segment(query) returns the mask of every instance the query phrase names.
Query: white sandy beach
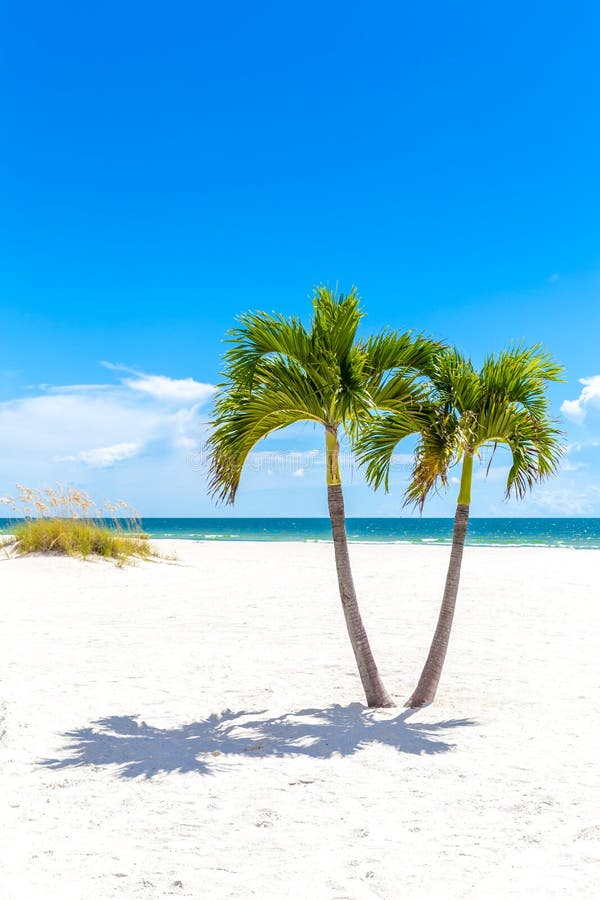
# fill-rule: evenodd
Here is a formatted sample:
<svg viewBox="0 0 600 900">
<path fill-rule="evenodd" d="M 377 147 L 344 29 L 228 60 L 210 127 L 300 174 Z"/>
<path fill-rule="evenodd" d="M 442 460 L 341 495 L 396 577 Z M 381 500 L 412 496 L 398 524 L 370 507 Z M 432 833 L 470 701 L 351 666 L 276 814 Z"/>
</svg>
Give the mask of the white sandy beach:
<svg viewBox="0 0 600 900">
<path fill-rule="evenodd" d="M 62 558 L 32 558 L 1 561 L 1 796 L 0 897 L 4 900 L 101 900 L 111 898 L 384 898 L 594 897 L 600 880 L 600 778 L 598 768 L 600 665 L 598 658 L 600 551 L 467 548 L 454 633 L 438 699 L 433 706 L 410 714 L 402 706 L 420 671 L 435 623 L 449 551 L 447 547 L 354 545 L 352 552 L 360 601 L 380 670 L 400 706 L 394 710 L 367 712 L 342 618 L 330 545 L 160 542 L 161 551 L 177 551 L 179 565 L 146 563 L 127 568 Z"/>
</svg>

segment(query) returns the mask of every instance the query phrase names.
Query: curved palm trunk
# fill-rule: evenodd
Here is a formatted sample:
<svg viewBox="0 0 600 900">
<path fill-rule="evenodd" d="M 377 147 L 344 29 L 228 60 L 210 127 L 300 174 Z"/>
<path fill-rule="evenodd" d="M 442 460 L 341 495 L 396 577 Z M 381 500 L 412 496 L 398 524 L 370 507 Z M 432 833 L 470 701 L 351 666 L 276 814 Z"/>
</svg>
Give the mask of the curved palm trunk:
<svg viewBox="0 0 600 900">
<path fill-rule="evenodd" d="M 369 707 L 391 707 L 395 705 L 386 690 L 379 673 L 372 653 L 357 601 L 350 562 L 345 522 L 344 502 L 338 463 L 339 449 L 336 432 L 332 429 L 326 429 L 328 507 L 331 524 L 339 589 L 345 621 Z"/>
<path fill-rule="evenodd" d="M 428 656 L 416 689 L 404 706 L 418 708 L 432 702 L 435 698 L 447 652 L 453 620 L 460 577 L 463 552 L 468 525 L 473 458 L 472 454 L 465 454 L 462 472 L 461 485 L 454 522 L 453 541 L 442 603 L 436 628 Z"/>
</svg>

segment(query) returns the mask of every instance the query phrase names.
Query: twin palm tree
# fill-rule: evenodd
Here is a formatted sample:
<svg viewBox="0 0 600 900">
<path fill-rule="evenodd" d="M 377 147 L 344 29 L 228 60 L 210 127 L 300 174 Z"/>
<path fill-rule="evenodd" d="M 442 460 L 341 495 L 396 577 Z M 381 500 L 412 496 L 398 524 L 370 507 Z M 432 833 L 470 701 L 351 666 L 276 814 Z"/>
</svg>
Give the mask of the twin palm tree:
<svg viewBox="0 0 600 900">
<path fill-rule="evenodd" d="M 515 347 L 486 359 L 480 371 L 475 370 L 470 360 L 453 350 L 444 350 L 438 355 L 434 371 L 430 371 L 432 386 L 429 406 L 421 410 L 418 442 L 411 479 L 404 501 L 422 508 L 429 493 L 439 486 L 447 487 L 449 467 L 462 462 L 460 486 L 455 517 L 452 547 L 440 614 L 429 653 L 416 689 L 405 705 L 418 708 L 434 700 L 446 655 L 455 608 L 470 507 L 474 457 L 486 446 L 505 445 L 510 452 L 512 463 L 506 480 L 506 496 L 522 498 L 528 489 L 555 473 L 562 456 L 560 434 L 549 415 L 547 383 L 560 380 L 562 369 L 538 344 L 530 348 Z M 387 488 L 392 455 L 399 440 L 407 434 L 405 419 L 392 414 L 381 416 L 366 426 L 359 441 L 358 456 L 366 468 L 367 480 L 376 488 L 383 484 Z"/>
<path fill-rule="evenodd" d="M 418 336 L 388 330 L 368 339 L 356 338 L 362 314 L 356 290 L 344 297 L 322 287 L 314 291 L 311 325 L 307 330 L 299 319 L 261 312 L 242 314 L 238 327 L 229 332 L 230 349 L 225 353 L 225 380 L 217 397 L 209 446 L 211 461 L 209 491 L 219 499 L 233 504 L 245 461 L 255 445 L 270 433 L 300 421 L 311 421 L 323 427 L 325 441 L 326 485 L 340 596 L 348 632 L 369 707 L 393 706 L 377 668 L 360 613 L 351 570 L 346 531 L 339 455 L 341 432 L 354 439 L 376 410 L 392 413 L 408 432 L 418 430 L 416 412 L 426 396 L 422 376 L 432 368 L 441 345 Z"/>
<path fill-rule="evenodd" d="M 216 498 L 233 504 L 245 462 L 255 445 L 270 433 L 299 421 L 313 421 L 324 429 L 327 494 L 340 596 L 348 632 L 369 707 L 393 706 L 377 668 L 359 610 L 349 558 L 339 457 L 341 432 L 349 437 L 373 487 L 387 486 L 394 450 L 401 439 L 416 432 L 419 436 L 412 476 L 404 500 L 421 508 L 432 489 L 447 485 L 450 466 L 463 462 L 449 568 L 438 624 L 421 678 L 406 706 L 419 707 L 434 700 L 446 655 L 455 606 L 469 512 L 474 457 L 487 445 L 505 444 L 513 457 L 505 492 L 522 498 L 526 490 L 555 472 L 561 457 L 560 434 L 550 419 L 546 383 L 559 380 L 562 370 L 539 345 L 526 349 L 516 347 L 487 358 L 479 372 L 466 357 L 422 336 L 388 330 L 368 339 L 356 337 L 362 315 L 356 290 L 344 297 L 323 287 L 315 289 L 310 327 L 306 329 L 299 319 L 261 312 L 244 314 L 229 335 L 230 348 L 225 355 L 225 380 L 217 397 L 209 446 L 211 463 L 209 490 Z"/>
</svg>

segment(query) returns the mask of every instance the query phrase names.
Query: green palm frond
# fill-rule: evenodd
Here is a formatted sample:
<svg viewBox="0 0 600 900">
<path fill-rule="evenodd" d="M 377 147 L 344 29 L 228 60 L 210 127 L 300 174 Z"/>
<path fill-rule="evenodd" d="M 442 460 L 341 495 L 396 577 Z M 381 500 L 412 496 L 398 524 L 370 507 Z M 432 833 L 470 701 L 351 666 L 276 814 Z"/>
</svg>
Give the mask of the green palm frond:
<svg viewBox="0 0 600 900">
<path fill-rule="evenodd" d="M 319 422 L 330 429 L 344 428 L 354 442 L 362 428 L 378 410 L 386 409 L 405 419 L 404 430 L 416 431 L 416 418 L 428 397 L 423 382 L 424 368 L 431 365 L 441 346 L 423 337 L 388 331 L 367 340 L 356 338 L 363 313 L 355 288 L 346 296 L 320 286 L 314 290 L 311 325 L 307 329 L 299 319 L 263 312 L 250 312 L 239 317 L 238 324 L 228 335 L 229 347 L 225 354 L 224 379 L 216 399 L 212 421 L 213 430 L 209 443 L 211 463 L 209 490 L 218 499 L 233 502 L 245 461 L 253 446 L 271 432 L 300 420 Z"/>
<path fill-rule="evenodd" d="M 555 472 L 562 456 L 561 435 L 548 414 L 547 383 L 560 380 L 562 369 L 539 344 L 529 348 L 515 346 L 485 360 L 481 370 L 477 371 L 470 360 L 451 347 L 435 354 L 430 374 L 428 399 L 418 398 L 419 384 L 410 388 L 413 409 L 407 396 L 403 398 L 402 412 L 397 421 L 395 415 L 381 416 L 364 429 L 358 442 L 359 459 L 365 464 L 367 479 L 374 487 L 388 487 L 390 465 L 397 442 L 409 433 L 409 417 L 420 435 L 410 482 L 405 494 L 405 502 L 422 507 L 430 491 L 448 486 L 448 470 L 459 461 L 464 453 L 477 453 L 487 444 L 504 444 L 510 449 L 513 462 L 508 476 L 506 492 L 520 497 L 529 489 Z"/>
<path fill-rule="evenodd" d="M 365 374 L 368 379 L 373 379 L 378 387 L 399 370 L 413 371 L 424 377 L 436 371 L 436 364 L 444 345 L 425 336 L 408 331 L 403 333 L 388 329 L 370 337 L 361 343 L 361 348 L 365 355 Z"/>
<path fill-rule="evenodd" d="M 564 455 L 564 448 L 561 443 L 562 433 L 554 425 L 550 419 L 541 419 L 538 415 L 534 416 L 524 411 L 515 411 L 511 427 L 505 439 L 512 455 L 512 464 L 508 475 L 506 487 L 506 497 L 513 495 L 521 499 L 534 485 L 543 481 L 555 474 Z"/>
<path fill-rule="evenodd" d="M 389 478 L 394 452 L 399 442 L 417 431 L 417 426 L 415 420 L 409 413 L 404 414 L 387 414 L 373 417 L 364 424 L 354 444 L 354 448 L 359 464 L 364 468 L 367 481 L 376 489 L 382 486 L 387 491 L 389 487 Z"/>
<path fill-rule="evenodd" d="M 263 312 L 248 312 L 238 317 L 239 325 L 227 333 L 226 340 L 231 346 L 224 355 L 225 369 L 224 374 L 226 378 L 250 388 L 253 382 L 257 368 L 264 359 L 275 355 L 295 361 L 299 365 L 303 365 L 310 357 L 311 342 L 309 335 L 299 319 Z"/>
<path fill-rule="evenodd" d="M 454 348 L 450 348 L 439 355 L 436 371 L 432 379 L 433 387 L 433 396 L 439 405 L 448 410 L 453 409 L 460 414 L 465 413 L 478 407 L 480 402 L 482 387 L 480 378 L 470 359 L 461 354 Z"/>
<path fill-rule="evenodd" d="M 422 510 L 425 502 L 431 492 L 440 488 L 446 488 L 448 484 L 448 471 L 461 457 L 461 436 L 460 421 L 453 413 L 447 414 L 442 409 L 433 410 L 429 424 L 421 430 L 419 442 L 415 450 L 414 461 L 409 484 L 405 492 L 404 506 L 415 506 Z"/>
<path fill-rule="evenodd" d="M 541 345 L 537 344 L 529 348 L 517 345 L 508 348 L 497 355 L 489 355 L 484 362 L 481 372 L 481 379 L 487 394 L 492 399 L 501 399 L 518 404 L 525 408 L 533 415 L 543 415 L 547 412 L 549 404 L 547 392 L 547 383 L 562 381 L 563 369 Z"/>
<path fill-rule="evenodd" d="M 341 360 L 350 353 L 355 343 L 358 327 L 364 314 L 361 309 L 359 296 L 357 291 L 354 287 L 347 295 L 340 294 L 324 286 L 315 287 L 313 299 L 313 310 L 311 334 L 315 343 L 321 352 L 329 352 L 336 358 Z"/>
<path fill-rule="evenodd" d="M 215 402 L 212 433 L 207 442 L 211 459 L 209 493 L 216 498 L 233 504 L 243 468 L 249 453 L 257 443 L 273 432 L 299 421 L 311 421 L 324 424 L 323 410 L 315 394 L 306 391 L 306 386 L 300 366 L 273 359 L 270 363 L 270 378 L 250 391 L 234 385 L 221 390 Z"/>
<path fill-rule="evenodd" d="M 442 344 L 419 334 L 387 330 L 371 337 L 361 345 L 365 357 L 364 372 L 372 399 L 372 408 L 398 414 L 400 433 L 414 433 L 423 419 L 423 410 L 430 405 L 431 385 L 427 377 L 436 370 L 437 361 L 444 348 Z"/>
</svg>

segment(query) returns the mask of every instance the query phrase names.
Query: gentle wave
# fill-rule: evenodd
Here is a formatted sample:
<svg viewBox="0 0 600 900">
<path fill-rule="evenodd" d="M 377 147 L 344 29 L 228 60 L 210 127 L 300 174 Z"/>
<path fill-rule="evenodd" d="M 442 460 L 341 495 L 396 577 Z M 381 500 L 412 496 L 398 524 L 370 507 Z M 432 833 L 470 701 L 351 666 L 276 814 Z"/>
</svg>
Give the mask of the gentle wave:
<svg viewBox="0 0 600 900">
<path fill-rule="evenodd" d="M 180 539 L 202 541 L 246 541 L 331 543 L 331 530 L 329 520 L 324 518 L 144 518 L 140 526 L 154 539 Z M 471 518 L 467 538 L 468 544 L 491 547 L 498 546 L 550 547 L 600 549 L 600 519 L 572 518 L 553 519 L 531 518 Z M 452 541 L 453 523 L 452 518 L 349 518 L 346 523 L 349 540 L 354 543 L 381 544 L 396 544 L 447 545 Z M 0 532 L 8 533 L 15 520 L 0 519 Z"/>
</svg>

